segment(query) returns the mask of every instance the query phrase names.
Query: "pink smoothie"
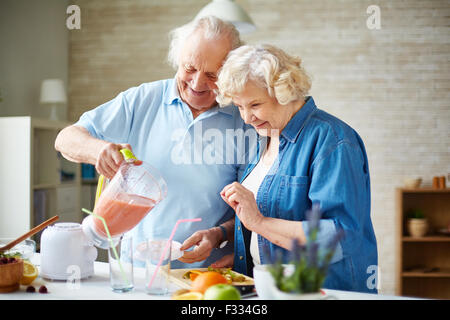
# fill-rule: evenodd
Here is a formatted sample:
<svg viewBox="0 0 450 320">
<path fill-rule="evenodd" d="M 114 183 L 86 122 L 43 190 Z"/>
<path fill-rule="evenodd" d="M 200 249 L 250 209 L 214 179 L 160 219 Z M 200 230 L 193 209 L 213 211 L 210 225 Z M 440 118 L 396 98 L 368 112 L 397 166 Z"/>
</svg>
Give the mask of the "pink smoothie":
<svg viewBox="0 0 450 320">
<path fill-rule="evenodd" d="M 103 194 L 99 199 L 94 209 L 94 213 L 104 218 L 111 236 L 114 236 L 122 234 L 130 230 L 140 222 L 151 210 L 155 204 L 154 200 L 140 196 L 123 193 L 121 194 L 115 195 L 115 198 L 110 198 L 107 194 Z M 107 236 L 102 220 L 93 218 L 96 230 L 105 236 Z"/>
</svg>

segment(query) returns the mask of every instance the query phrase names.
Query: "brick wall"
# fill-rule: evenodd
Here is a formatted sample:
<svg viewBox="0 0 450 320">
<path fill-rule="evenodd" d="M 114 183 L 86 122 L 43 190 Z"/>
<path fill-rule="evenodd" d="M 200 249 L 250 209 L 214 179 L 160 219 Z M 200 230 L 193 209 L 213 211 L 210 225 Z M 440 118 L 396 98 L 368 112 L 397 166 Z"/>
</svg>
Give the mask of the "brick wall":
<svg viewBox="0 0 450 320">
<path fill-rule="evenodd" d="M 265 42 L 277 45 L 303 58 L 305 69 L 313 76 L 312 93 L 319 107 L 339 117 L 357 130 L 365 142 L 369 158 L 372 183 L 372 217 L 378 242 L 382 293 L 394 295 L 396 287 L 396 228 L 394 191 L 406 177 L 423 176 L 425 184 L 430 185 L 432 175 L 445 175 L 450 172 L 450 77 L 449 73 L 450 33 L 449 25 L 450 1 L 429 1 L 411 0 L 407 1 L 321 0 L 310 1 L 284 0 L 238 0 L 240 4 L 248 11 L 258 26 L 258 30 L 252 34 L 242 36 L 247 43 Z M 69 106 L 69 118 L 74 121 L 84 112 L 112 98 L 121 91 L 144 82 L 172 77 L 174 72 L 165 61 L 168 47 L 167 33 L 173 28 L 189 21 L 209 1 L 179 0 L 155 1 L 95 0 L 72 1 L 81 7 L 81 30 L 70 31 Z M 381 30 L 369 30 L 365 23 L 369 16 L 366 12 L 368 5 L 378 5 L 381 10 Z"/>
</svg>

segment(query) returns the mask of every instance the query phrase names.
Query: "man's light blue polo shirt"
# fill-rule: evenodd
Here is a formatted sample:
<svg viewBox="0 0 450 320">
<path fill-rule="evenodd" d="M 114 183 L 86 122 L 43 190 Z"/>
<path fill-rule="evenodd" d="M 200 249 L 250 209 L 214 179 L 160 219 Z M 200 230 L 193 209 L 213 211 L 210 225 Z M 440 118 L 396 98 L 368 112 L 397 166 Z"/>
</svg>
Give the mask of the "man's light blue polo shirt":
<svg viewBox="0 0 450 320">
<path fill-rule="evenodd" d="M 149 237 L 169 237 L 177 220 L 187 218 L 202 218 L 202 222 L 186 223 L 180 224 L 173 239 L 182 243 L 196 231 L 211 228 L 233 217 L 234 212 L 221 198 L 219 194 L 223 187 L 239 179 L 248 161 L 247 148 L 242 144 L 244 140 L 251 144 L 257 140 L 251 138 L 254 131 L 243 122 L 236 107 L 232 106 L 224 108 L 214 107 L 193 119 L 192 112 L 179 96 L 175 79 L 169 79 L 144 84 L 126 90 L 110 101 L 83 114 L 75 125 L 84 126 L 93 137 L 115 143 L 130 143 L 136 157 L 158 169 L 167 183 L 168 189 L 167 197 L 159 204 L 133 229 L 129 233 L 133 236 L 134 246 L 144 241 Z M 222 249 L 214 249 L 210 257 L 201 263 L 185 264 L 175 260 L 171 266 L 175 268 L 202 267 L 208 266 L 224 255 L 232 252 L 233 246 L 229 245 Z M 248 139 L 243 139 L 242 134 L 247 134 Z"/>
</svg>

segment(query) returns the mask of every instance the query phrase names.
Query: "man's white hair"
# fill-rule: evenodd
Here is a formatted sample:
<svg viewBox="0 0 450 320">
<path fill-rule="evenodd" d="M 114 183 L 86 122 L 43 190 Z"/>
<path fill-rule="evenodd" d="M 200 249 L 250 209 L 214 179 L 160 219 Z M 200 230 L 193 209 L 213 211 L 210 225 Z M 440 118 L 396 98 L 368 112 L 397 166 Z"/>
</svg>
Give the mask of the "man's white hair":
<svg viewBox="0 0 450 320">
<path fill-rule="evenodd" d="M 186 39 L 190 37 L 195 32 L 199 30 L 203 30 L 203 34 L 206 39 L 217 39 L 223 37 L 228 37 L 230 41 L 232 50 L 240 46 L 241 44 L 240 36 L 238 31 L 233 24 L 230 23 L 213 16 L 207 16 L 192 21 L 171 31 L 169 34 L 171 40 L 168 55 L 168 61 L 176 70 L 178 67 L 180 54 Z"/>
</svg>

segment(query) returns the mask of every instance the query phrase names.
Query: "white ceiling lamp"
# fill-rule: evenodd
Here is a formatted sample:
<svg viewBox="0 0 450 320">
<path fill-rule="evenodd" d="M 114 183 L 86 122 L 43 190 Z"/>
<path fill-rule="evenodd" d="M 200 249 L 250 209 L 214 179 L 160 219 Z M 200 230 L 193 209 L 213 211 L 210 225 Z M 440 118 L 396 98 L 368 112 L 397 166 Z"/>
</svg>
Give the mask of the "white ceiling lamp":
<svg viewBox="0 0 450 320">
<path fill-rule="evenodd" d="M 256 26 L 250 17 L 243 9 L 243 8 L 232 0 L 212 0 L 209 4 L 204 7 L 197 15 L 195 19 L 210 15 L 215 16 L 223 20 L 233 23 L 240 33 L 249 33 L 255 30 Z"/>
</svg>

